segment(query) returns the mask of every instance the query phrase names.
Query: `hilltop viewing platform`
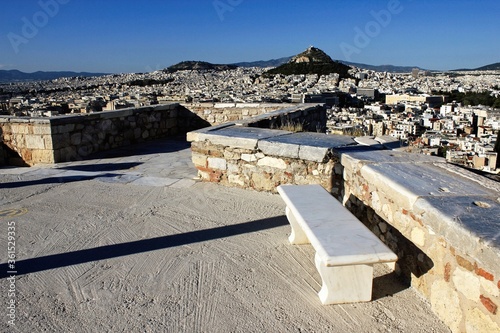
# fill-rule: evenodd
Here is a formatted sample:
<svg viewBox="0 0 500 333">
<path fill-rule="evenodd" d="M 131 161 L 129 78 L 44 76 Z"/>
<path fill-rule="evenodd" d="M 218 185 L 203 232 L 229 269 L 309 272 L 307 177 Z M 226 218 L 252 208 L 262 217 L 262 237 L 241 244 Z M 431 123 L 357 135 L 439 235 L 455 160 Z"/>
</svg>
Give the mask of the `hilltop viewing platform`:
<svg viewBox="0 0 500 333">
<path fill-rule="evenodd" d="M 230 122 L 201 129 L 185 127 L 181 132 L 172 127 L 172 134 L 187 132 L 188 143 L 182 138 L 143 142 L 140 145 L 123 144 L 105 152 L 98 148 L 75 161 L 35 165 L 33 168 L 0 168 L 2 219 L 16 222 L 18 275 L 16 277 L 19 333 L 42 322 L 51 331 L 91 324 L 104 330 L 112 328 L 126 330 L 222 331 L 290 331 L 298 328 L 305 331 L 495 332 L 500 328 L 497 308 L 500 303 L 500 184 L 448 163 L 442 158 L 408 153 L 389 137 L 352 137 L 317 133 L 325 127 L 326 115 L 321 104 L 302 104 L 254 116 L 242 113 Z M 320 280 L 312 259 L 315 251 L 310 246 L 290 246 L 287 239 L 290 229 L 285 214 L 285 204 L 275 192 L 278 184 L 320 184 L 347 208 L 398 256 L 395 273 L 375 265 L 372 302 L 322 306 L 316 295 Z M 93 124 L 129 120 L 110 111 Z M 301 123 L 301 129 L 311 132 L 293 132 L 290 125 Z M 2 273 L 6 277 L 6 260 L 2 260 Z M 141 112 L 117 110 L 139 116 Z"/>
</svg>

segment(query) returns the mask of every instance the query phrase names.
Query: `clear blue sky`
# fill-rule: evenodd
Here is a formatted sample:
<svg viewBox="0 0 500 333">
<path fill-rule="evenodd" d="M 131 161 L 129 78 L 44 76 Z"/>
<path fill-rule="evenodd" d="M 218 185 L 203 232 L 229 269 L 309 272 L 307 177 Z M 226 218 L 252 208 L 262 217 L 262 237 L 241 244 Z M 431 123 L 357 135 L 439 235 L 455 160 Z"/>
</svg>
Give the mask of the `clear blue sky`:
<svg viewBox="0 0 500 333">
<path fill-rule="evenodd" d="M 275 0 L 24 0 L 2 0 L 0 14 L 0 69 L 18 69 L 26 72 L 60 70 L 118 73 L 151 71 L 164 68 L 184 60 L 199 60 L 218 63 L 264 60 L 294 55 L 313 45 L 325 51 L 334 59 L 377 65 L 386 64 L 414 66 L 430 69 L 474 68 L 500 61 L 500 0 L 460 0 L 449 1 L 425 0 Z"/>
</svg>

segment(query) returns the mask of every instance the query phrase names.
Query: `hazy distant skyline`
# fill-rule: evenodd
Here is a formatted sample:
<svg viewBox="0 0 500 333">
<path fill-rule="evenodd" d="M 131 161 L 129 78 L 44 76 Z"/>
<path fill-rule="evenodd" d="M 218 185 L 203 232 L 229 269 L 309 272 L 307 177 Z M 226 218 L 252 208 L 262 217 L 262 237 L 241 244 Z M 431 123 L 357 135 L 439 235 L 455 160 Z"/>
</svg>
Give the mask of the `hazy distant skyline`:
<svg viewBox="0 0 500 333">
<path fill-rule="evenodd" d="M 18 69 L 26 72 L 41 71 L 82 71 L 115 73 L 146 72 L 161 69 L 185 60 L 198 60 L 216 63 L 230 63 L 273 59 L 294 55 L 313 45 L 323 50 L 334 59 L 375 65 L 390 64 L 445 70 L 461 68 L 475 68 L 500 61 L 500 4 L 498 0 L 478 1 L 466 0 L 444 1 L 418 0 L 353 1 L 335 0 L 308 1 L 262 0 L 151 0 L 147 1 L 115 0 L 20 0 L 3 2 L 0 14 L 0 69 Z"/>
</svg>

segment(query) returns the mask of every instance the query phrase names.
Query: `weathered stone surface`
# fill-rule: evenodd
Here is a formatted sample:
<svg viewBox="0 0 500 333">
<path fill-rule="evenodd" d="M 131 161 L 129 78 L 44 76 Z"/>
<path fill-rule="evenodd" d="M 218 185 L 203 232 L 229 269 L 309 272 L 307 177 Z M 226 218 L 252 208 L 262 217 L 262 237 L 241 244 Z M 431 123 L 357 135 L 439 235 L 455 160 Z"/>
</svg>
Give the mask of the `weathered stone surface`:
<svg viewBox="0 0 500 333">
<path fill-rule="evenodd" d="M 204 155 L 199 154 L 195 153 L 192 153 L 192 161 L 195 166 L 199 166 L 206 167 L 207 165 L 207 157 Z"/>
<path fill-rule="evenodd" d="M 189 112 L 177 113 L 178 104 L 174 103 L 170 105 L 161 105 L 154 107 L 135 108 L 81 115 L 68 115 L 55 117 L 48 119 L 37 119 L 33 120 L 13 117 L 6 119 L 2 118 L 1 127 L 3 132 L 3 141 L 8 140 L 14 147 L 18 147 L 19 151 L 23 151 L 23 157 L 31 159 L 32 155 L 30 150 L 53 150 L 57 161 L 65 161 L 69 158 L 73 160 L 84 157 L 89 153 L 130 144 L 144 140 L 163 137 L 189 131 L 191 126 L 190 121 L 196 116 Z M 75 152 L 69 155 L 69 151 Z M 30 164 L 34 161 L 26 161 Z"/>
<path fill-rule="evenodd" d="M 460 332 L 460 325 L 462 321 L 463 315 L 460 308 L 460 301 L 456 292 L 452 290 L 448 284 L 444 281 L 436 281 L 431 288 L 431 305 L 433 309 L 438 315 L 453 332 Z"/>
<path fill-rule="evenodd" d="M 221 158 L 209 158 L 207 159 L 208 163 L 208 167 L 214 169 L 222 170 L 226 170 L 227 168 L 227 163 L 225 159 Z"/>
<path fill-rule="evenodd" d="M 242 154 L 241 157 L 242 160 L 248 162 L 254 162 L 258 160 L 255 154 Z"/>
<path fill-rule="evenodd" d="M 262 140 L 258 142 L 258 147 L 264 154 L 282 157 L 295 158 L 299 158 L 299 145 L 285 143 L 274 141 L 270 140 Z"/>
<path fill-rule="evenodd" d="M 42 137 L 43 136 L 35 135 L 26 135 L 25 138 L 25 142 L 26 148 L 31 149 L 42 149 L 40 150 L 46 149 L 44 141 Z M 50 149 L 50 147 L 47 147 L 47 149 Z"/>
<path fill-rule="evenodd" d="M 473 333 L 500 332 L 500 327 L 497 323 L 493 322 L 491 318 L 483 313 L 477 308 L 474 308 L 467 311 L 466 316 L 466 333 Z"/>
<path fill-rule="evenodd" d="M 485 244 L 489 244 L 490 250 L 500 255 L 500 237 L 498 237 L 498 216 L 500 216 L 500 205 L 496 203 L 494 197 L 464 196 L 454 196 L 449 198 L 441 197 L 423 198 L 418 200 L 414 206 L 417 213 L 425 213 L 426 217 L 426 223 L 432 228 L 439 231 L 452 245 L 459 246 L 466 253 L 480 253 L 485 251 L 480 249 Z M 483 201 L 490 204 L 491 208 L 482 208 L 472 203 L 476 201 Z M 495 269 L 500 271 L 500 265 L 497 265 Z"/>
<path fill-rule="evenodd" d="M 264 157 L 257 162 L 257 165 L 262 166 L 266 166 L 279 169 L 285 170 L 287 167 L 286 162 L 283 160 L 278 158 L 268 157 Z"/>
<path fill-rule="evenodd" d="M 197 137 L 197 141 L 202 141 L 207 140 L 216 145 L 228 146 L 228 147 L 248 149 L 256 149 L 258 141 L 264 139 L 289 133 L 290 132 L 248 127 L 225 127 L 227 128 L 222 128 L 216 131 L 212 131 L 204 133 L 198 133 Z"/>
<path fill-rule="evenodd" d="M 452 279 L 454 284 L 458 291 L 462 293 L 466 298 L 473 301 L 477 301 L 480 296 L 480 283 L 479 278 L 470 272 L 458 268 L 453 272 Z"/>
<path fill-rule="evenodd" d="M 421 247 L 425 246 L 425 233 L 421 228 L 417 227 L 414 227 L 411 233 L 411 240 L 417 245 Z"/>
</svg>

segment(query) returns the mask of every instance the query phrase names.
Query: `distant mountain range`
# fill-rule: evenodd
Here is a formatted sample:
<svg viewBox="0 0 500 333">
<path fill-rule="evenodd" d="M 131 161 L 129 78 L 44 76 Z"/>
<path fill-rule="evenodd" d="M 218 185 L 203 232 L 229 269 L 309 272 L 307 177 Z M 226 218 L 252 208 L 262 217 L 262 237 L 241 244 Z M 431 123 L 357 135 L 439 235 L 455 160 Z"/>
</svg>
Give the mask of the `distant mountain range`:
<svg viewBox="0 0 500 333">
<path fill-rule="evenodd" d="M 108 75 L 110 73 L 71 72 L 73 71 L 48 71 L 50 72 L 39 71 L 32 73 L 27 73 L 16 70 L 0 70 L 0 84 L 4 83 L 28 81 L 38 81 L 51 80 L 66 77 L 90 77 Z M 294 56 L 268 60 L 263 60 L 251 62 L 242 62 L 230 64 L 217 65 L 201 61 L 185 61 L 169 67 L 164 71 L 169 72 L 174 72 L 180 70 L 190 69 L 207 70 L 222 70 L 233 69 L 237 67 L 259 67 L 263 68 L 270 67 L 278 67 L 288 63 Z M 353 66 L 364 69 L 382 72 L 405 73 L 411 72 L 413 68 L 423 69 L 417 66 L 372 65 L 367 64 L 350 62 L 339 60 L 338 62 L 346 65 Z M 473 71 L 496 70 L 500 70 L 500 62 L 473 69 L 457 69 L 451 71 Z"/>
<path fill-rule="evenodd" d="M 452 70 L 455 71 L 476 71 L 493 70 L 500 70 L 500 62 L 499 62 L 497 63 L 496 63 L 484 66 L 474 69 L 462 69 Z"/>
<path fill-rule="evenodd" d="M 39 71 L 32 73 L 28 73 L 22 72 L 18 70 L 0 70 L 0 83 L 16 82 L 25 81 L 36 81 L 51 80 L 64 77 L 88 77 L 108 75 L 107 73 L 96 73 L 82 72 L 60 71 L 51 71 L 49 72 Z"/>
</svg>

